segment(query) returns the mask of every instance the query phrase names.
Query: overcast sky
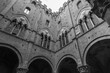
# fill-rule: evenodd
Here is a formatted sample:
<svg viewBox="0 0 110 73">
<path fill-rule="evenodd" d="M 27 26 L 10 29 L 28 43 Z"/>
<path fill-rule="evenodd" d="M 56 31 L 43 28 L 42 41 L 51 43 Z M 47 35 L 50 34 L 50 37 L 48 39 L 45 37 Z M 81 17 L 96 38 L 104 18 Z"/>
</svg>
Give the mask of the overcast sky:
<svg viewBox="0 0 110 73">
<path fill-rule="evenodd" d="M 67 2 L 67 0 L 41 0 L 42 2 L 42 4 L 46 4 L 47 6 L 47 8 L 51 8 L 52 10 L 52 12 L 54 12 L 58 11 L 60 7 L 62 7 L 64 2 Z"/>
</svg>

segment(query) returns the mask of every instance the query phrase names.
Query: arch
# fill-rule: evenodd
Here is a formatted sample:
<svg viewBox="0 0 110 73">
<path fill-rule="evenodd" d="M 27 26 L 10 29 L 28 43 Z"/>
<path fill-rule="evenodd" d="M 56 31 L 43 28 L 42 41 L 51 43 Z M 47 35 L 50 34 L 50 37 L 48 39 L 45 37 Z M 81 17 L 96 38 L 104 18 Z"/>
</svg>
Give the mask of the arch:
<svg viewBox="0 0 110 73">
<path fill-rule="evenodd" d="M 60 65 L 63 60 L 67 58 L 71 58 L 76 64 L 78 64 L 77 61 L 76 57 L 74 57 L 74 56 L 70 54 L 67 54 L 63 56 L 58 62 L 56 66 L 57 73 L 58 73 L 58 70 Z"/>
<path fill-rule="evenodd" d="M 2 43 L 0 43 L 0 47 L 5 47 L 10 49 L 16 53 L 19 59 L 19 64 L 23 63 L 23 61 L 21 53 L 13 46 L 8 44 Z"/>
<path fill-rule="evenodd" d="M 62 33 L 66 33 L 65 32 L 69 31 L 68 27 L 63 27 L 58 31 L 57 36 L 57 38 L 58 40 L 60 35 L 61 37 Z"/>
<path fill-rule="evenodd" d="M 24 18 L 24 19 L 26 22 L 28 26 L 28 28 L 32 27 L 30 25 L 30 21 L 28 17 L 26 15 L 22 14 L 13 14 L 16 15 L 12 18 L 10 19 L 13 20 L 21 17 Z"/>
<path fill-rule="evenodd" d="M 47 49 L 50 49 L 50 45 L 52 45 L 50 43 L 52 39 L 52 37 L 49 32 L 48 30 L 41 30 L 39 33 L 41 38 L 38 40 L 40 40 L 40 44 L 39 45 Z"/>
<path fill-rule="evenodd" d="M 59 33 L 58 31 L 57 38 L 60 42 L 60 48 L 61 48 L 68 44 L 69 43 L 68 36 L 68 29 L 65 27 L 63 27 L 60 31 Z"/>
<path fill-rule="evenodd" d="M 57 36 L 59 37 L 59 35 L 60 35 L 66 31 L 69 31 L 68 27 L 64 26 L 66 27 L 62 27 L 58 32 Z"/>
<path fill-rule="evenodd" d="M 103 35 L 105 36 L 101 36 L 95 39 L 88 44 L 85 49 L 83 55 L 83 64 L 87 65 L 86 64 L 86 57 L 87 53 L 90 48 L 91 46 L 92 48 L 92 44 L 93 45 L 99 41 L 103 40 L 110 39 L 110 35 Z"/>
<path fill-rule="evenodd" d="M 52 69 L 52 73 L 54 70 L 54 66 L 52 62 L 46 57 L 42 56 L 36 56 L 34 57 L 29 61 L 27 65 L 29 65 L 26 67 L 30 68 L 28 67 L 34 62 L 40 59 L 43 60 L 49 64 Z"/>
<path fill-rule="evenodd" d="M 41 30 L 37 32 L 40 34 L 42 33 L 47 35 L 51 37 L 52 41 L 53 39 L 53 37 L 51 31 L 48 29 L 41 29 Z"/>
<path fill-rule="evenodd" d="M 79 19 L 81 19 L 85 13 L 86 15 L 90 9 L 91 11 L 91 7 L 89 6 L 82 8 L 78 13 L 76 17 L 76 23 L 77 25 L 79 23 Z M 87 11 L 87 12 L 86 13 L 86 11 Z"/>
<path fill-rule="evenodd" d="M 11 21 L 4 29 L 5 31 L 9 33 L 20 37 L 23 38 L 27 32 L 27 29 L 30 28 L 30 25 L 28 20 L 27 17 L 21 14 L 16 14 L 11 20 Z"/>
<path fill-rule="evenodd" d="M 12 20 L 16 19 L 19 20 L 17 21 L 22 20 L 24 24 L 27 24 L 27 28 L 30 28 L 30 24 L 29 20 L 26 16 L 21 14 L 17 14 L 16 16 L 12 18 Z"/>
<path fill-rule="evenodd" d="M 50 35 L 52 39 L 52 34 L 50 30 L 46 28 L 42 28 L 44 29 L 40 29 L 38 32 L 39 34 L 44 33 Z"/>
<path fill-rule="evenodd" d="M 109 51 L 110 53 L 110 44 L 109 46 L 110 40 L 110 36 L 104 36 L 99 38 L 98 38 L 94 40 L 88 45 L 83 54 L 84 60 L 84 64 L 87 65 L 87 63 L 90 67 L 90 71 L 93 73 L 109 73 L 110 71 L 108 68 L 110 68 L 110 62 L 109 64 L 110 58 L 109 54 L 110 56 Z"/>
<path fill-rule="evenodd" d="M 22 62 L 22 58 L 20 52 L 14 47 L 10 45 L 6 44 L 0 43 L 0 72 L 7 73 L 11 73 L 9 72 L 13 73 L 12 72 L 16 73 L 17 66 L 18 68 L 19 66 Z"/>
</svg>

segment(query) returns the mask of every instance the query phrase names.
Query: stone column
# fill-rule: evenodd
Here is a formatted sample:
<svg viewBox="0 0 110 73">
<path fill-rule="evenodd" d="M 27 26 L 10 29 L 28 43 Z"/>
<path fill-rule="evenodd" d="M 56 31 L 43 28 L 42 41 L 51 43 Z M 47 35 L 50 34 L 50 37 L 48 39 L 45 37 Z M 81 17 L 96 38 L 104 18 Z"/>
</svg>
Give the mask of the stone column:
<svg viewBox="0 0 110 73">
<path fill-rule="evenodd" d="M 27 73 L 28 69 L 22 68 L 17 68 L 17 73 Z"/>
<path fill-rule="evenodd" d="M 88 65 L 84 65 L 79 67 L 78 68 L 79 72 L 82 73 L 90 73 L 90 67 Z"/>
</svg>

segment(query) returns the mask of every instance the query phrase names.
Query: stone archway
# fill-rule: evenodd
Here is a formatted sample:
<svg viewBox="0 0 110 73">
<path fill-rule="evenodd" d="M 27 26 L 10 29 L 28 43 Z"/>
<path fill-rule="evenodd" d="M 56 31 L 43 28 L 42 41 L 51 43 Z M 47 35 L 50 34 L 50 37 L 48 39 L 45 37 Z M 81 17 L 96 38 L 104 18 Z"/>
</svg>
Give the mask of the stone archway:
<svg viewBox="0 0 110 73">
<path fill-rule="evenodd" d="M 16 73 L 16 68 L 17 68 L 19 64 L 19 60 L 18 56 L 15 51 L 14 52 L 11 48 L 3 46 L 0 46 L 0 73 Z"/>
<path fill-rule="evenodd" d="M 77 64 L 74 59 L 70 58 L 71 57 L 67 57 L 63 59 L 60 63 L 58 67 L 57 73 L 79 73 L 78 69 L 77 68 Z"/>
<path fill-rule="evenodd" d="M 52 68 L 49 62 L 44 59 L 40 58 L 37 59 L 32 62 L 31 63 L 28 68 L 29 69 L 27 73 L 52 73 L 52 71 L 53 73 Z"/>
<path fill-rule="evenodd" d="M 90 47 L 86 55 L 86 62 L 90 67 L 90 73 L 110 73 L 110 40 L 108 39 L 104 40 L 102 40 L 98 42 L 97 42 Z"/>
</svg>

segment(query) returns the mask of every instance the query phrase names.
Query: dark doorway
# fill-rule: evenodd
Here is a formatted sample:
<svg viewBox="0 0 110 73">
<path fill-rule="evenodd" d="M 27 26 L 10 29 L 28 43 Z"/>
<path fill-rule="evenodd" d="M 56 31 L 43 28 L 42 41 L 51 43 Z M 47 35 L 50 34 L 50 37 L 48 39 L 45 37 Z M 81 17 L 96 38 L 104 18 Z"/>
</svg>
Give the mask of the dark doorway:
<svg viewBox="0 0 110 73">
<path fill-rule="evenodd" d="M 90 71 L 92 71 L 89 73 L 110 73 L 110 40 L 105 40 L 98 42 L 91 47 L 88 52 L 86 58 L 87 63 L 90 67 Z"/>
<path fill-rule="evenodd" d="M 26 73 L 52 73 L 52 69 L 51 66 L 46 60 L 42 59 L 37 59 L 31 63 L 29 67 L 29 71 Z"/>
<path fill-rule="evenodd" d="M 17 54 L 12 50 L 8 48 L 4 47 L 0 47 L 0 73 L 16 73 L 16 68 L 18 67 L 19 61 Z"/>
<path fill-rule="evenodd" d="M 74 60 L 71 58 L 66 58 L 64 59 L 63 59 L 59 65 L 58 69 L 58 73 L 79 73 L 78 68 L 77 70 L 77 65 L 75 61 L 76 60 Z"/>
</svg>

